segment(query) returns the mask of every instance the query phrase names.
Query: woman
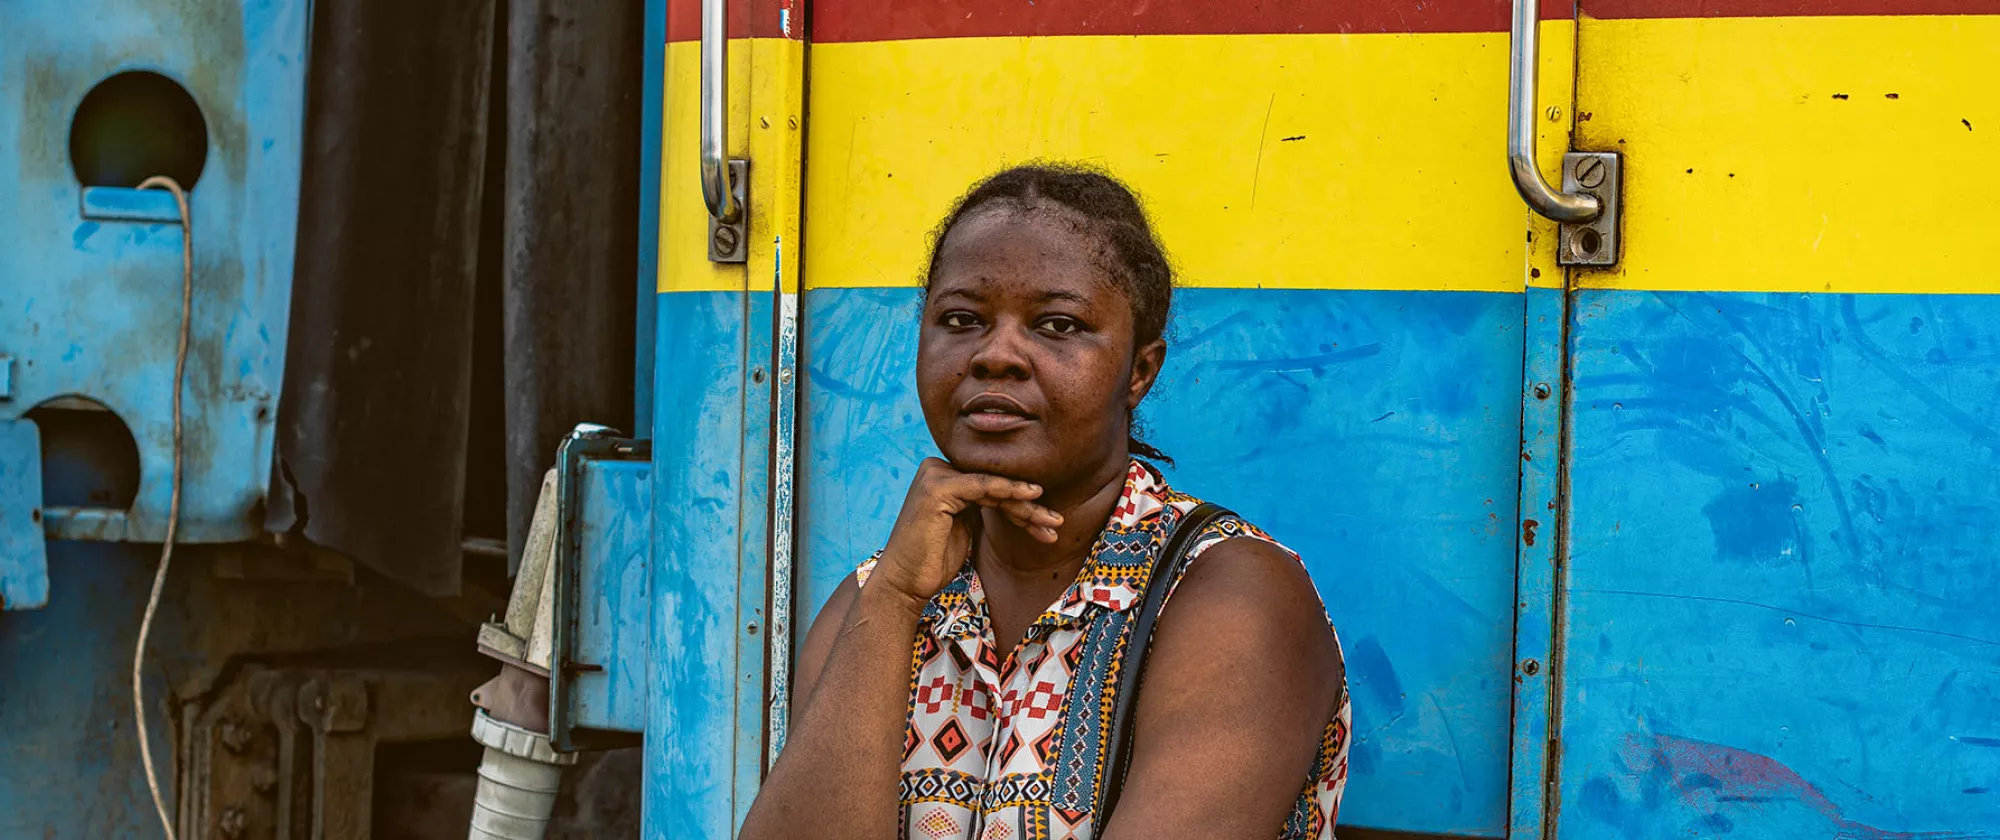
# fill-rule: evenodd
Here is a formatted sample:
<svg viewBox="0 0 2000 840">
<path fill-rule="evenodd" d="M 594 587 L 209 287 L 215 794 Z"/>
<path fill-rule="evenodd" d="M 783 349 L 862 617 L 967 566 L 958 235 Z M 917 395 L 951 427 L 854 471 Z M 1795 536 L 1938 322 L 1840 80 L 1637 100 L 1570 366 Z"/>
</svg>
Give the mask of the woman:
<svg viewBox="0 0 2000 840">
<path fill-rule="evenodd" d="M 1192 537 L 1187 563 L 1155 628 L 1132 718 L 1130 762 L 1109 821 L 1094 812 L 1107 784 L 1104 757 L 1121 664 L 1133 656 L 1132 620 L 1175 524 L 1200 502 L 1170 488 L 1144 458 L 1166 459 L 1132 434 L 1133 415 L 1162 370 L 1172 277 L 1166 257 L 1133 193 L 1105 174 L 1067 167 L 1033 166 L 1007 170 L 974 187 L 945 219 L 932 242 L 916 370 L 919 397 L 929 430 L 944 456 L 919 467 L 886 547 L 837 588 L 800 650 L 795 696 L 807 699 L 740 835 L 744 838 L 1033 840 L 1037 838 L 1256 840 L 1329 837 L 1344 785 L 1349 714 L 1338 645 L 1311 580 L 1295 555 L 1249 524 L 1226 515 Z"/>
</svg>

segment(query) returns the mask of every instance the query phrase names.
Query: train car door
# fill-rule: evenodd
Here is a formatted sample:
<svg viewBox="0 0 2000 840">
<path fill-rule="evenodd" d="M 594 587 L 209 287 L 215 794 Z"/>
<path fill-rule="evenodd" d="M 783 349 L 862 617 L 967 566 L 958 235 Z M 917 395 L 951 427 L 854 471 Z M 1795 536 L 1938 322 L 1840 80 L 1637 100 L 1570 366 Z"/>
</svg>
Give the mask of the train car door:
<svg viewBox="0 0 2000 840">
<path fill-rule="evenodd" d="M 1495 164 L 1505 128 L 1509 12 L 1493 2 L 1258 3 L 1048 0 L 1002 4 L 954 0 L 817 0 L 809 10 L 804 181 L 799 591 L 794 629 L 801 634 L 835 585 L 884 541 L 916 463 L 932 449 L 910 382 L 928 232 L 975 179 L 1028 159 L 1076 160 L 1108 168 L 1140 190 L 1181 271 L 1167 372 L 1141 416 L 1178 464 L 1170 480 L 1235 506 L 1305 555 L 1342 631 L 1358 719 L 1345 824 L 1482 838 L 1506 834 L 1525 299 L 1529 268 L 1526 212 Z M 1568 103 L 1570 7 L 1549 3 L 1546 101 Z M 1556 157 L 1568 122 L 1548 122 Z"/>
<path fill-rule="evenodd" d="M 1624 154 L 1624 255 L 1619 266 L 1570 274 L 1566 559 L 1556 587 L 1552 786 L 1522 788 L 1514 804 L 1536 836 L 1587 839 L 1658 837 L 1994 837 L 2000 825 L 2000 621 L 1990 596 L 2000 585 L 2000 283 L 2000 169 L 2000 3 L 1968 2 L 1583 0 L 1577 40 L 1576 147 Z"/>
</svg>

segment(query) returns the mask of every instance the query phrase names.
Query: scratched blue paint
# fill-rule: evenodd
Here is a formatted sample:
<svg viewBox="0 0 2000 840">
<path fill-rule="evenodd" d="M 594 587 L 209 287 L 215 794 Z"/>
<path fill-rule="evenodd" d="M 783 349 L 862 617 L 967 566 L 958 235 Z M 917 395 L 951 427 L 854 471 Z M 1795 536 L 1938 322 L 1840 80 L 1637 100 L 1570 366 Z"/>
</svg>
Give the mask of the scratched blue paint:
<svg viewBox="0 0 2000 840">
<path fill-rule="evenodd" d="M 1185 489 L 1234 507 L 1306 556 L 1348 647 L 1357 732 L 1343 824 L 1497 838 L 1506 832 L 1518 449 L 1520 444 L 1523 296 L 1476 293 L 1189 290 L 1180 291 L 1166 374 L 1142 413 L 1155 442 L 1180 461 L 1170 478 Z M 912 389 L 918 294 L 908 289 L 820 289 L 806 293 L 802 533 L 798 634 L 842 578 L 884 541 L 918 460 L 934 452 Z"/>
<path fill-rule="evenodd" d="M 583 561 L 577 571 L 577 620 L 573 636 L 575 661 L 603 666 L 602 670 L 578 672 L 571 686 L 572 718 L 579 727 L 629 732 L 644 731 L 647 705 L 646 668 L 650 645 L 647 608 L 650 595 L 648 569 L 652 522 L 652 465 L 644 461 L 589 460 L 583 465 L 580 488 L 579 556 Z"/>
<path fill-rule="evenodd" d="M 739 495 L 735 533 L 738 538 L 736 653 L 734 660 L 735 711 L 732 827 L 742 824 L 766 770 L 765 740 L 768 732 L 767 653 L 768 606 L 771 593 L 769 542 L 771 536 L 770 481 L 772 458 L 773 318 L 776 304 L 771 292 L 737 294 L 744 324 L 742 348 L 744 363 L 736 386 L 742 396 L 738 464 Z"/>
<path fill-rule="evenodd" d="M 1571 549 L 1562 697 L 1560 837 L 1587 840 L 1673 836 L 1900 838 L 2000 838 L 2000 611 L 1992 607 L 2000 578 L 2000 298 L 1984 296 L 1586 293 L 1575 309 Z"/>
<path fill-rule="evenodd" d="M 67 154 L 71 115 L 91 87 L 117 72 L 148 69 L 178 81 L 201 106 L 210 134 L 206 165 L 191 194 L 195 247 L 195 305 L 184 409 L 188 457 L 178 539 L 188 542 L 237 541 L 258 535 L 271 460 L 271 426 L 282 370 L 296 227 L 309 3 L 305 0 L 201 0 L 176 4 L 136 0 L 12 0 L 1 5 L 0 108 L 0 242 L 0 353 L 17 358 L 14 398 L 0 403 L 0 419 L 16 418 L 53 397 L 85 396 L 110 408 L 130 429 L 138 447 L 142 479 L 124 538 L 155 542 L 163 536 L 171 472 L 171 398 L 180 306 L 181 233 L 170 197 L 115 189 L 84 191 L 74 178 Z"/>
<path fill-rule="evenodd" d="M 39 609 L 47 604 L 49 586 L 47 560 L 41 522 L 42 497 L 41 441 L 37 426 L 29 421 L 0 420 L 0 610 Z"/>
<path fill-rule="evenodd" d="M 743 473 L 746 306 L 742 294 L 685 292 L 658 294 L 657 349 L 653 496 L 654 562 L 651 572 L 650 635 L 642 817 L 646 838 L 729 837 L 735 824 L 738 718 L 739 590 Z M 749 726 L 762 731 L 761 717 Z"/>
</svg>

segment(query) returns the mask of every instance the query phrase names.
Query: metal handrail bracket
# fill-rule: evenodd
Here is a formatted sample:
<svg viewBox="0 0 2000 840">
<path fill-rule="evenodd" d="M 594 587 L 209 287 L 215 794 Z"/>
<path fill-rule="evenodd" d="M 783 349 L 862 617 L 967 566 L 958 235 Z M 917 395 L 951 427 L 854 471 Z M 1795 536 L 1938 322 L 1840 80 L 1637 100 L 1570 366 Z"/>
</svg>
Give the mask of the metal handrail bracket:
<svg viewBox="0 0 2000 840">
<path fill-rule="evenodd" d="M 711 262 L 740 263 L 747 260 L 747 161 L 727 159 L 728 79 L 727 46 L 727 0 L 702 0 L 702 23 L 700 44 L 701 170 L 701 188 L 710 219 L 707 247 Z"/>
<path fill-rule="evenodd" d="M 1536 213 L 1553 220 L 1566 223 L 1585 223 L 1597 218 L 1603 209 L 1597 197 L 1587 194 L 1559 192 L 1552 188 L 1540 172 L 1536 157 L 1536 125 L 1539 46 L 1539 3 L 1535 0 L 1513 0 L 1510 48 L 1509 120 L 1508 149 L 1512 180 L 1520 195 Z"/>
</svg>

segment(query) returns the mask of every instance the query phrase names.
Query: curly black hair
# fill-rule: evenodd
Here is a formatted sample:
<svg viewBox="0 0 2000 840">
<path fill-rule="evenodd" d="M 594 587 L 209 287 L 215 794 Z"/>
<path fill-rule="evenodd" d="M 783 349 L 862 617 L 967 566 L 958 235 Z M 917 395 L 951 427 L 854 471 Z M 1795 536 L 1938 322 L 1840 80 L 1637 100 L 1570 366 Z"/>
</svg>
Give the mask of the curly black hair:
<svg viewBox="0 0 2000 840">
<path fill-rule="evenodd" d="M 992 205 L 1010 205 L 1018 209 L 1064 208 L 1081 217 L 1085 228 L 1100 238 L 1103 246 L 1098 255 L 1100 266 L 1129 300 L 1133 314 L 1135 350 L 1163 337 L 1170 313 L 1174 276 L 1172 264 L 1135 192 L 1110 173 L 1075 163 L 1040 162 L 1009 168 L 980 181 L 961 197 L 933 232 L 922 286 L 928 291 L 945 237 L 955 225 L 976 211 Z M 1172 465 L 1173 459 L 1142 439 L 1143 428 L 1135 413 L 1128 416 L 1128 448 L 1133 455 Z"/>
</svg>

